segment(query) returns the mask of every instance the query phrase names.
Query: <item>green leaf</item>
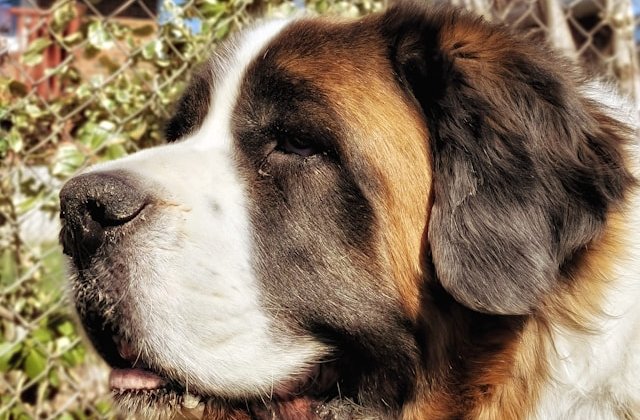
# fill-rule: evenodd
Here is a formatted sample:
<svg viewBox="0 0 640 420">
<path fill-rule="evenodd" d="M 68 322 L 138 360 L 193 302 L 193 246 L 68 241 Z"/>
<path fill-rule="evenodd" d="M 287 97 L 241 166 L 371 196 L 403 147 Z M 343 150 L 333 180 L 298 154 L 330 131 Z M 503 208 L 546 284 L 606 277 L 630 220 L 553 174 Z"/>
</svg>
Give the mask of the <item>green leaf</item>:
<svg viewBox="0 0 640 420">
<path fill-rule="evenodd" d="M 9 90 L 12 95 L 20 97 L 23 97 L 27 95 L 29 90 L 27 86 L 23 83 L 16 80 L 11 80 L 8 85 Z"/>
<path fill-rule="evenodd" d="M 49 373 L 48 376 L 48 380 L 51 386 L 55 388 L 59 388 L 61 384 L 59 376 L 56 370 L 52 369 Z"/>
<path fill-rule="evenodd" d="M 101 50 L 91 45 L 86 45 L 86 46 L 83 50 L 83 57 L 87 59 L 92 59 L 96 57 L 100 52 Z"/>
<path fill-rule="evenodd" d="M 39 117 L 43 115 L 43 112 L 41 108 L 40 108 L 36 105 L 32 103 L 28 103 L 24 108 L 25 112 L 29 115 L 29 117 L 34 119 Z"/>
<path fill-rule="evenodd" d="M 148 24 L 147 25 L 141 26 L 133 29 L 132 31 L 133 35 L 140 37 L 146 37 L 151 35 L 155 32 L 156 28 L 154 25 Z"/>
<path fill-rule="evenodd" d="M 147 126 L 146 122 L 142 121 L 138 123 L 137 123 L 133 129 L 127 132 L 127 133 L 132 140 L 137 141 L 145 134 L 147 130 Z"/>
<path fill-rule="evenodd" d="M 59 67 L 50 68 L 46 68 L 44 72 L 44 76 L 46 77 L 50 77 L 54 75 L 58 75 L 58 76 L 63 74 L 68 70 L 68 66 L 63 65 Z"/>
<path fill-rule="evenodd" d="M 72 322 L 67 320 L 58 325 L 56 328 L 59 333 L 66 337 L 70 337 L 75 336 L 75 328 Z"/>
<path fill-rule="evenodd" d="M 69 413 L 64 413 L 57 417 L 57 420 L 77 420 Z"/>
<path fill-rule="evenodd" d="M 114 43 L 110 34 L 106 30 L 102 22 L 100 21 L 95 21 L 88 25 L 87 38 L 90 45 L 99 50 L 109 49 L 113 47 Z"/>
<path fill-rule="evenodd" d="M 52 44 L 51 40 L 47 38 L 38 38 L 34 40 L 34 41 L 30 43 L 24 53 L 25 54 L 40 53 L 45 49 Z"/>
<path fill-rule="evenodd" d="M 216 28 L 215 37 L 218 39 L 223 39 L 228 33 L 230 29 L 230 21 L 228 20 L 225 22 L 221 22 L 217 29 Z"/>
<path fill-rule="evenodd" d="M 51 29 L 56 32 L 60 32 L 67 27 L 68 23 L 72 21 L 77 15 L 75 1 L 64 1 L 56 5 L 52 15 L 52 19 L 50 25 Z"/>
<path fill-rule="evenodd" d="M 116 91 L 115 96 L 116 100 L 121 103 L 129 103 L 131 100 L 131 96 L 129 91 L 122 89 Z"/>
<path fill-rule="evenodd" d="M 71 345 L 71 341 L 69 337 L 65 337 L 63 336 L 55 340 L 55 344 L 54 347 L 56 352 L 60 352 L 67 351 L 70 349 Z"/>
<path fill-rule="evenodd" d="M 38 38 L 29 44 L 29 45 L 21 57 L 22 63 L 27 66 L 35 66 L 39 64 L 43 61 L 43 52 L 46 48 L 52 44 L 52 40 L 45 38 Z"/>
<path fill-rule="evenodd" d="M 43 57 L 42 53 L 34 53 L 26 54 L 26 53 L 22 55 L 21 60 L 24 65 L 31 67 L 35 66 L 41 63 L 42 63 L 44 57 Z"/>
<path fill-rule="evenodd" d="M 2 251 L 2 255 L 0 258 L 0 285 L 6 285 L 10 284 L 16 280 L 18 273 L 15 256 L 15 251 L 8 247 Z"/>
<path fill-rule="evenodd" d="M 218 16 L 224 13 L 227 9 L 227 3 L 221 2 L 217 0 L 214 1 L 208 0 L 203 2 L 203 4 L 199 7 L 199 11 L 203 14 L 207 16 Z"/>
<path fill-rule="evenodd" d="M 157 60 L 156 63 L 157 66 L 163 68 L 168 68 L 171 64 L 172 63 L 168 60 Z"/>
<path fill-rule="evenodd" d="M 11 343 L 8 342 L 4 343 L 0 343 L 0 372 L 5 373 L 14 367 L 10 360 L 20 351 L 22 347 L 17 343 Z"/>
<path fill-rule="evenodd" d="M 95 406 L 98 412 L 102 415 L 106 415 L 110 412 L 111 408 L 111 404 L 107 401 L 101 400 L 103 401 L 100 401 L 96 402 Z"/>
<path fill-rule="evenodd" d="M 28 213 L 38 206 L 44 198 L 45 193 L 44 189 L 35 195 L 29 196 L 27 197 L 19 203 L 16 210 L 18 215 L 24 215 Z"/>
<path fill-rule="evenodd" d="M 63 353 L 61 357 L 71 367 L 80 365 L 84 361 L 85 355 L 85 350 L 81 347 L 77 346 Z"/>
<path fill-rule="evenodd" d="M 8 417 L 6 418 L 13 420 L 30 420 L 31 418 L 24 410 L 21 405 L 15 405 L 11 410 Z"/>
<path fill-rule="evenodd" d="M 120 64 L 116 62 L 110 57 L 106 55 L 101 55 L 98 60 L 101 65 L 108 69 L 110 73 L 114 73 L 116 71 L 120 68 Z"/>
<path fill-rule="evenodd" d="M 142 49 L 142 55 L 146 60 L 150 60 L 156 57 L 160 57 L 162 54 L 162 50 L 163 48 L 161 40 L 156 39 L 147 43 Z"/>
<path fill-rule="evenodd" d="M 51 171 L 53 175 L 65 178 L 70 176 L 78 170 L 85 160 L 85 157 L 74 144 L 66 144 L 59 147 L 55 155 L 53 167 Z"/>
<path fill-rule="evenodd" d="M 33 338 L 41 343 L 45 344 L 51 341 L 53 338 L 51 331 L 48 330 L 46 326 L 39 328 L 32 333 Z"/>
<path fill-rule="evenodd" d="M 6 138 L 7 140 L 7 144 L 9 149 L 16 153 L 20 153 L 23 149 L 24 144 L 22 136 L 17 133 L 18 132 L 12 131 L 14 132 L 9 133 Z"/>
<path fill-rule="evenodd" d="M 73 32 L 63 38 L 63 41 L 66 46 L 73 46 L 77 44 L 81 41 L 82 41 L 83 37 L 81 32 Z"/>
<path fill-rule="evenodd" d="M 75 92 L 78 97 L 81 98 L 85 98 L 93 95 L 93 89 L 88 85 L 84 84 L 79 87 L 78 88 Z"/>
<path fill-rule="evenodd" d="M 32 348 L 27 355 L 24 364 L 24 370 L 27 375 L 30 379 L 34 379 L 43 372 L 45 371 L 47 363 L 46 362 L 46 357 L 42 355 L 39 351 L 34 348 Z"/>
<path fill-rule="evenodd" d="M 127 155 L 127 151 L 126 150 L 122 144 L 114 144 L 107 147 L 106 150 L 105 156 L 107 160 L 113 160 Z"/>
</svg>

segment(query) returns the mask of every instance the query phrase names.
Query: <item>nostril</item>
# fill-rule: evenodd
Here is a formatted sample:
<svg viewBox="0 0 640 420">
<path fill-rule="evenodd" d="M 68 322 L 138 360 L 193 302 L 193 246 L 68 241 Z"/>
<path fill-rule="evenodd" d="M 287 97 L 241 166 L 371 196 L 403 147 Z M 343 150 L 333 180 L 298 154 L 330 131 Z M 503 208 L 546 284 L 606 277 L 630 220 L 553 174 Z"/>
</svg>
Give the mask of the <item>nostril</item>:
<svg viewBox="0 0 640 420">
<path fill-rule="evenodd" d="M 88 211 L 80 216 L 84 219 L 81 221 L 82 225 L 81 234 L 79 238 L 83 247 L 88 253 L 92 254 L 99 248 L 103 241 L 104 237 L 104 226 L 96 216 L 96 212 L 93 210 L 94 208 L 99 212 L 100 207 L 97 202 L 88 201 L 86 209 Z"/>
<path fill-rule="evenodd" d="M 145 206 L 147 202 L 141 202 L 139 207 L 129 208 L 125 212 L 120 209 L 110 208 L 106 206 L 99 200 L 88 200 L 86 207 L 88 215 L 90 216 L 91 220 L 99 224 L 103 228 L 122 225 L 134 219 L 142 210 Z"/>
<path fill-rule="evenodd" d="M 95 200 L 89 200 L 87 203 L 87 210 L 92 220 L 98 223 L 103 227 L 107 226 L 107 219 L 105 215 L 105 210 L 104 206 L 102 206 L 100 202 Z"/>
<path fill-rule="evenodd" d="M 117 228 L 135 219 L 147 204 L 147 196 L 142 189 L 132 180 L 131 176 L 118 172 L 96 172 L 75 177 L 69 180 L 60 193 L 61 213 L 63 224 L 61 239 L 65 253 L 72 256 L 77 260 L 86 260 L 88 256 L 94 254 L 104 241 L 106 231 L 111 228 Z"/>
</svg>

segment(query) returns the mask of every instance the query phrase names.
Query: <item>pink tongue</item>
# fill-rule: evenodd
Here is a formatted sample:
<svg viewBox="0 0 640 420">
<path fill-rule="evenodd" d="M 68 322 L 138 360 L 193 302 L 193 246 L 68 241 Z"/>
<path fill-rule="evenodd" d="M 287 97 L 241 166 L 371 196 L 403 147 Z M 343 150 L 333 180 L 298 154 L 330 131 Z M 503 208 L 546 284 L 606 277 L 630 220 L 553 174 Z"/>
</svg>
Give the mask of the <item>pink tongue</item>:
<svg viewBox="0 0 640 420">
<path fill-rule="evenodd" d="M 134 369 L 113 369 L 110 374 L 109 381 L 110 388 L 113 390 L 144 390 L 157 389 L 163 387 L 167 382 L 166 380 L 155 374 L 146 370 L 133 368 Z"/>
</svg>

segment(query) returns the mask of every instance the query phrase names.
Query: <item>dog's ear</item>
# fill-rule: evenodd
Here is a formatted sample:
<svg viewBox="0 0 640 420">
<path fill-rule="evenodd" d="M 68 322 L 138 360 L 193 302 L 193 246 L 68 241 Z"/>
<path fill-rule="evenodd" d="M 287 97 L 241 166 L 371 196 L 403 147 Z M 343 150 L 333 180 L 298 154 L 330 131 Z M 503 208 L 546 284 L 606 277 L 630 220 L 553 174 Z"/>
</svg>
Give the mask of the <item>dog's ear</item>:
<svg viewBox="0 0 640 420">
<path fill-rule="evenodd" d="M 433 203 L 427 235 L 436 274 L 443 287 L 461 303 L 477 311 L 498 314 L 527 314 L 535 310 L 537 304 L 571 268 L 572 263 L 601 230 L 610 207 L 621 200 L 632 178 L 623 165 L 622 140 L 626 135 L 620 124 L 604 114 L 598 105 L 580 95 L 574 77 L 554 55 L 476 17 L 450 9 L 426 10 L 422 7 L 405 3 L 392 8 L 381 17 L 380 29 L 389 47 L 389 54 L 403 91 L 420 107 L 427 122 L 433 174 Z"/>
<path fill-rule="evenodd" d="M 211 62 L 205 62 L 192 74 L 190 82 L 182 94 L 173 111 L 173 115 L 165 125 L 164 130 L 164 137 L 167 142 L 173 142 L 192 134 L 202 125 L 209 111 L 214 78 L 211 69 Z"/>
</svg>

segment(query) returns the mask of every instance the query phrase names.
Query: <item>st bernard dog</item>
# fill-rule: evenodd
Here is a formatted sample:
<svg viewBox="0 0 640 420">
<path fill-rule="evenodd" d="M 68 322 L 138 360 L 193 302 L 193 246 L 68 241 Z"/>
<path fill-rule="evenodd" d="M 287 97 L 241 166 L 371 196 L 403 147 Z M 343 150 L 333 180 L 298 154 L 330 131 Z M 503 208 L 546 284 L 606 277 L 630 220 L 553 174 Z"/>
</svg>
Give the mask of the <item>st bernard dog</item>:
<svg viewBox="0 0 640 420">
<path fill-rule="evenodd" d="M 144 417 L 201 415 L 211 419 L 640 419 L 640 215 L 637 185 L 636 116 L 606 85 L 588 80 L 552 50 L 459 10 L 401 3 L 380 14 L 348 21 L 307 18 L 266 22 L 236 36 L 195 73 L 166 129 L 167 144 L 91 168 L 68 182 L 61 191 L 62 243 L 72 265 L 72 298 L 89 340 L 112 368 L 109 385 L 121 406 Z"/>
</svg>

